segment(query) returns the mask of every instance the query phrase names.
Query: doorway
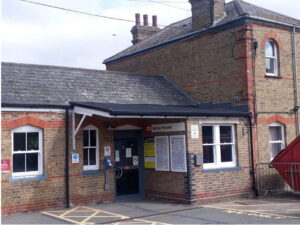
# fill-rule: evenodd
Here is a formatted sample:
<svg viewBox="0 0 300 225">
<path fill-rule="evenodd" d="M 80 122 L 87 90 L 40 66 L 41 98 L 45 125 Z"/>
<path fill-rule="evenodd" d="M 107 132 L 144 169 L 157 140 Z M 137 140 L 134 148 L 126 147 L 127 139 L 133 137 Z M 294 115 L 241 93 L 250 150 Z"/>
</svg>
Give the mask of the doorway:
<svg viewBox="0 0 300 225">
<path fill-rule="evenodd" d="M 116 198 L 121 199 L 135 197 L 142 197 L 144 192 L 143 187 L 144 182 L 143 165 L 143 158 L 142 131 L 115 131 L 115 167 L 116 175 L 115 173 L 116 189 Z"/>
</svg>

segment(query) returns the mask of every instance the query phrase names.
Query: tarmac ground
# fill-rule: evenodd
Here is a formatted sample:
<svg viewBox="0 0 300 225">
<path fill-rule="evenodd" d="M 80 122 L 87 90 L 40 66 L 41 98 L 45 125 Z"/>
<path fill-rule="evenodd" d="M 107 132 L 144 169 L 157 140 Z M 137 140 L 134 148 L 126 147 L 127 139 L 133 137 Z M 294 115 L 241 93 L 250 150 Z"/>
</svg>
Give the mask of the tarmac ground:
<svg viewBox="0 0 300 225">
<path fill-rule="evenodd" d="M 281 197 L 278 196 L 274 197 L 251 199 L 239 199 L 228 201 L 195 205 L 188 205 L 176 204 L 158 201 L 144 200 L 146 199 L 119 201 L 113 203 L 99 204 L 93 204 L 73 207 L 67 209 L 65 208 L 18 214 L 14 215 L 2 216 L 2 224 L 112 224 L 116 225 L 129 224 L 149 224 L 156 225 L 179 224 L 300 224 L 300 198 L 294 197 Z"/>
</svg>

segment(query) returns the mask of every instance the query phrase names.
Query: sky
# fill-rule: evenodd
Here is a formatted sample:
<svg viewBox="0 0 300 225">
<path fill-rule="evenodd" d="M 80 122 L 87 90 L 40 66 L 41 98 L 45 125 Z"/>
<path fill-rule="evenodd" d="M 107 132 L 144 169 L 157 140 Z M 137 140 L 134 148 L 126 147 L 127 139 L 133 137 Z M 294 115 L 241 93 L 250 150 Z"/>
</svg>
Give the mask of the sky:
<svg viewBox="0 0 300 225">
<path fill-rule="evenodd" d="M 24 63 L 52 65 L 99 69 L 106 69 L 103 60 L 123 50 L 131 45 L 132 36 L 130 31 L 134 23 L 107 19 L 89 16 L 31 4 L 18 0 L 2 0 L 1 12 L 2 16 L 1 31 L 2 46 L 1 53 L 1 57 L 2 61 Z M 134 13 L 148 14 L 150 21 L 152 15 L 158 15 L 158 24 L 163 25 L 168 25 L 172 23 L 191 16 L 190 5 L 187 0 L 31 0 L 42 3 L 90 13 L 130 20 L 134 20 Z M 300 19 L 300 0 L 246 0 L 246 1 L 265 8 L 282 13 L 295 18 Z"/>
</svg>

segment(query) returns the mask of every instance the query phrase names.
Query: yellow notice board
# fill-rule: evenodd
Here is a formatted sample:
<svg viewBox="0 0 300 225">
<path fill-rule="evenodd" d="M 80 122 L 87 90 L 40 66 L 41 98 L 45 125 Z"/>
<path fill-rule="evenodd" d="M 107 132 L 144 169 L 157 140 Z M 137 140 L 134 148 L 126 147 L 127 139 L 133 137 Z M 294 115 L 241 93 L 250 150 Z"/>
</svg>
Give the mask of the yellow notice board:
<svg viewBox="0 0 300 225">
<path fill-rule="evenodd" d="M 145 168 L 155 168 L 155 148 L 154 137 L 149 137 L 144 139 L 144 164 Z"/>
<path fill-rule="evenodd" d="M 144 141 L 144 156 L 147 157 L 154 157 L 155 155 L 155 149 L 154 138 L 152 137 L 148 138 L 145 138 Z"/>
</svg>

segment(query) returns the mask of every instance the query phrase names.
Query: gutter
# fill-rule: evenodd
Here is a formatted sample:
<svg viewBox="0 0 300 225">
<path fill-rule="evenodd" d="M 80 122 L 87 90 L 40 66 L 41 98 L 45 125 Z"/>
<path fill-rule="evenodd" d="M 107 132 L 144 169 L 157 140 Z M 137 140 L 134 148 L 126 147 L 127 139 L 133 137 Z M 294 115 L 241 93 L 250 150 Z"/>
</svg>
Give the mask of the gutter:
<svg viewBox="0 0 300 225">
<path fill-rule="evenodd" d="M 67 107 L 65 110 L 65 207 L 68 208 L 70 207 L 70 203 L 69 194 L 70 193 L 69 188 L 69 110 Z"/>
<path fill-rule="evenodd" d="M 250 140 L 250 151 L 251 165 L 251 169 L 250 173 L 252 178 L 252 190 L 257 198 L 258 194 L 258 190 L 256 188 L 255 169 L 254 158 L 253 137 L 252 126 L 252 117 L 250 114 L 248 117 L 249 124 Z"/>
<path fill-rule="evenodd" d="M 296 128 L 296 136 L 299 136 L 300 134 L 300 116 L 299 105 L 300 107 L 299 98 L 298 82 L 297 73 L 298 73 L 297 68 L 296 52 L 297 48 L 296 43 L 296 28 L 294 25 L 293 29 L 292 38 L 292 63 L 293 71 L 294 87 L 295 103 L 294 112 L 295 110 Z"/>
<path fill-rule="evenodd" d="M 26 108 L 46 108 L 50 109 L 48 108 L 55 109 L 71 109 L 72 107 L 68 105 L 55 105 L 39 104 L 23 104 L 7 103 L 3 103 L 2 102 L 1 107 L 18 107 L 23 108 L 21 107 Z"/>
<path fill-rule="evenodd" d="M 276 21 L 262 18 L 253 16 L 246 15 L 237 19 L 224 24 L 219 25 L 206 29 L 206 28 L 201 30 L 195 31 L 184 35 L 170 40 L 160 44 L 135 52 L 128 55 L 123 56 L 119 58 L 110 60 L 108 59 L 103 61 L 104 64 L 108 64 L 118 62 L 123 60 L 129 58 L 136 56 L 141 55 L 147 52 L 163 48 L 170 45 L 174 43 L 178 43 L 182 41 L 189 40 L 191 39 L 205 34 L 212 33 L 224 30 L 238 26 L 244 24 L 246 20 L 251 20 L 270 23 L 277 25 L 284 26 L 289 28 L 293 28 L 294 27 L 298 30 L 300 30 L 300 26 L 297 26 L 290 24 Z"/>
</svg>

